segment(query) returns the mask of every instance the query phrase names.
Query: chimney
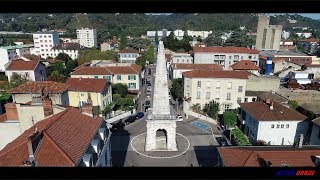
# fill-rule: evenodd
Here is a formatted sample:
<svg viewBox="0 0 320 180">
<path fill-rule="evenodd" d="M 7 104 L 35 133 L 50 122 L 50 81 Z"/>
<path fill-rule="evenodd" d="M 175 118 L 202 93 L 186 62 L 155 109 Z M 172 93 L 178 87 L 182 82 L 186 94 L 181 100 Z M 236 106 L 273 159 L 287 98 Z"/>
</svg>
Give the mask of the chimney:
<svg viewBox="0 0 320 180">
<path fill-rule="evenodd" d="M 87 103 L 83 105 L 82 105 L 81 109 L 81 113 L 84 114 L 88 115 L 89 116 L 94 117 L 93 112 L 93 110 L 92 103 Z"/>
<path fill-rule="evenodd" d="M 266 101 L 266 104 L 270 105 L 271 101 L 271 99 L 270 98 L 266 98 L 265 103 Z"/>
<path fill-rule="evenodd" d="M 273 106 L 273 102 L 271 102 L 270 106 L 270 110 L 274 110 Z"/>
<path fill-rule="evenodd" d="M 5 108 L 8 121 L 9 120 L 17 120 L 19 119 L 17 110 L 16 105 L 15 103 L 7 103 L 6 105 L 5 103 Z"/>
<path fill-rule="evenodd" d="M 300 134 L 299 144 L 298 148 L 302 148 L 303 142 L 303 138 L 304 140 L 303 134 Z"/>
<path fill-rule="evenodd" d="M 28 158 L 28 162 L 31 164 L 33 164 L 35 159 L 34 155 L 35 149 L 34 145 L 38 143 L 39 139 L 40 135 L 39 137 L 39 132 L 37 130 L 36 128 L 36 130 L 33 134 L 29 136 L 27 144 L 28 148 L 28 154 L 29 154 Z"/>
<path fill-rule="evenodd" d="M 43 99 L 42 103 L 44 111 L 44 115 L 45 117 L 49 116 L 53 114 L 53 110 L 52 103 L 51 99 L 50 99 L 44 98 L 46 99 Z"/>
</svg>

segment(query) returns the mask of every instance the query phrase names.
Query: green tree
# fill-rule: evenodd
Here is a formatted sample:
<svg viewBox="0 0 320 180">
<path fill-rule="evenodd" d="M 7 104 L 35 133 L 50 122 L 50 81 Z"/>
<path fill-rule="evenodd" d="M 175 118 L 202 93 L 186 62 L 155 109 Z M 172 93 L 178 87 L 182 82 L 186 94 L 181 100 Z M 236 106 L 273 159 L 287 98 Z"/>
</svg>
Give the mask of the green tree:
<svg viewBox="0 0 320 180">
<path fill-rule="evenodd" d="M 145 68 L 146 61 L 146 57 L 143 53 L 141 56 L 136 59 L 135 63 L 139 65 L 143 68 Z"/>
<path fill-rule="evenodd" d="M 196 103 L 198 104 L 193 104 L 191 107 L 192 110 L 196 112 L 200 112 L 201 111 L 201 107 L 200 104 Z"/>
<path fill-rule="evenodd" d="M 182 78 L 176 78 L 178 79 L 173 79 L 172 82 L 172 87 L 170 91 L 173 98 L 175 100 L 177 99 L 181 101 L 183 95 L 182 82 Z"/>
<path fill-rule="evenodd" d="M 128 48 L 127 47 L 127 41 L 128 41 L 126 36 L 123 32 L 120 37 L 120 44 L 119 48 L 120 50 Z"/>
<path fill-rule="evenodd" d="M 127 46 L 133 48 L 137 50 L 146 49 L 147 49 L 150 44 L 150 41 L 147 39 L 142 38 L 138 37 L 140 38 L 134 37 L 136 38 L 133 38 L 129 40 L 128 41 Z"/>
<path fill-rule="evenodd" d="M 81 65 L 85 63 L 90 62 L 93 60 L 117 60 L 118 56 L 116 52 L 107 50 L 102 52 L 100 50 L 94 49 L 87 49 L 79 52 L 79 56 L 77 61 L 78 65 Z"/>
<path fill-rule="evenodd" d="M 124 98 L 127 93 L 128 93 L 128 89 L 127 85 L 120 83 L 116 83 L 118 84 L 113 84 L 112 87 L 112 92 L 115 94 L 120 94 L 122 98 L 123 96 Z"/>
<path fill-rule="evenodd" d="M 77 67 L 77 61 L 70 59 L 72 60 L 68 60 L 66 63 L 66 73 L 69 77 L 70 73 L 74 70 L 73 69 Z"/>
<path fill-rule="evenodd" d="M 236 128 L 232 130 L 231 133 L 233 137 L 233 139 L 239 147 L 240 146 L 250 146 L 252 145 L 249 140 L 247 136 L 245 136 L 241 130 L 237 127 L 234 127 Z"/>
<path fill-rule="evenodd" d="M 66 77 L 62 74 L 58 72 L 60 71 L 53 71 L 49 77 L 48 76 L 48 81 L 63 82 L 63 84 L 66 80 Z"/>
<path fill-rule="evenodd" d="M 226 40 L 225 44 L 223 45 L 230 46 L 243 47 L 252 46 L 254 44 L 254 40 L 253 38 L 246 35 L 246 31 L 242 30 L 235 30 L 232 34 L 230 38 Z"/>
<path fill-rule="evenodd" d="M 157 45 L 159 41 L 158 37 L 158 34 L 156 30 L 155 38 L 155 42 Z"/>
<path fill-rule="evenodd" d="M 299 107 L 298 102 L 299 101 L 293 100 L 289 100 L 288 103 L 290 108 L 294 109 L 295 110 Z"/>
<path fill-rule="evenodd" d="M 55 71 L 64 76 L 67 76 L 68 75 L 66 69 L 66 68 L 63 62 L 58 61 L 51 65 L 46 68 L 47 72 L 47 75 L 50 76 L 51 76 L 51 74 Z"/>
<path fill-rule="evenodd" d="M 13 73 L 10 79 L 10 83 L 9 85 L 10 89 L 13 88 L 14 88 L 28 81 L 26 78 L 16 73 Z"/>
<path fill-rule="evenodd" d="M 225 126 L 230 127 L 235 127 L 237 123 L 237 117 L 236 113 L 230 111 L 230 112 L 227 111 L 223 113 L 223 122 Z"/>
<path fill-rule="evenodd" d="M 70 61 L 68 60 L 72 60 L 70 56 L 68 54 L 64 53 L 59 53 L 55 58 L 55 59 L 64 61 L 65 62 Z"/>
<path fill-rule="evenodd" d="M 8 81 L 8 77 L 4 74 L 0 74 L 0 81 Z"/>
<path fill-rule="evenodd" d="M 205 37 L 204 42 L 209 46 L 220 46 L 222 45 L 222 41 L 221 34 L 215 34 L 217 35 L 211 34 L 206 38 Z"/>
<path fill-rule="evenodd" d="M 121 94 L 113 94 L 112 97 L 113 102 L 115 103 L 121 98 Z M 113 91 L 113 93 L 114 93 L 114 92 Z"/>
<path fill-rule="evenodd" d="M 106 116 L 110 113 L 111 113 L 113 109 L 112 106 L 114 104 L 110 104 L 106 105 L 106 107 L 100 112 L 105 116 Z"/>
<path fill-rule="evenodd" d="M 216 118 L 218 114 L 220 109 L 219 107 L 219 103 L 214 101 L 213 99 L 212 101 L 211 101 L 208 103 L 206 103 L 203 109 L 203 110 L 208 116 L 212 118 Z"/>
</svg>

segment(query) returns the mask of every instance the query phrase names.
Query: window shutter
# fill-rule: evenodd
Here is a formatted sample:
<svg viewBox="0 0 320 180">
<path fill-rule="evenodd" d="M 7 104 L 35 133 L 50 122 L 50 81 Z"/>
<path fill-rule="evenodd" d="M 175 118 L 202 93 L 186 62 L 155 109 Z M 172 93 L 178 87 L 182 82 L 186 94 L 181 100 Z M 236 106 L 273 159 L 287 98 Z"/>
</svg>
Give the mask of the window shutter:
<svg viewBox="0 0 320 180">
<path fill-rule="evenodd" d="M 136 80 L 136 75 L 132 76 L 134 77 L 134 80 Z"/>
<path fill-rule="evenodd" d="M 128 75 L 128 80 L 130 80 L 130 75 Z"/>
</svg>

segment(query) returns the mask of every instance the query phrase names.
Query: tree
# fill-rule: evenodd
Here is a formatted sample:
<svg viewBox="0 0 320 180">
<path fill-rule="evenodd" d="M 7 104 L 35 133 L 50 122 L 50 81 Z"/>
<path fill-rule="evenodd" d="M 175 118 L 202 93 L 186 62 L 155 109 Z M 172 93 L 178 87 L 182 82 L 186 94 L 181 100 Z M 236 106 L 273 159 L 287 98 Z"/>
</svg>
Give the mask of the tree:
<svg viewBox="0 0 320 180">
<path fill-rule="evenodd" d="M 208 116 L 212 118 L 216 118 L 216 115 L 217 117 L 219 110 L 220 112 L 219 103 L 214 101 L 213 99 L 212 101 L 211 101 L 208 103 L 206 103 L 204 108 L 203 109 L 203 110 Z"/>
<path fill-rule="evenodd" d="M 294 109 L 295 110 L 299 107 L 298 102 L 299 101 L 293 100 L 289 100 L 288 103 L 290 108 Z"/>
<path fill-rule="evenodd" d="M 126 49 L 127 45 L 127 38 L 125 34 L 123 32 L 120 37 L 120 44 L 119 48 L 120 50 L 125 49 Z"/>
<path fill-rule="evenodd" d="M 172 82 L 172 87 L 170 91 L 173 98 L 174 99 L 176 99 L 181 100 L 183 95 L 182 82 L 182 78 L 176 78 L 178 79 L 173 79 Z"/>
<path fill-rule="evenodd" d="M 66 72 L 69 77 L 70 73 L 74 70 L 73 69 L 77 67 L 77 61 L 70 59 L 72 60 L 68 60 L 66 63 Z"/>
<path fill-rule="evenodd" d="M 113 108 L 112 107 L 113 104 L 110 104 L 106 105 L 106 106 L 101 112 L 104 116 L 108 116 L 106 115 L 110 113 L 111 111 L 112 113 Z"/>
<path fill-rule="evenodd" d="M 206 38 L 205 37 L 204 42 L 209 46 L 221 46 L 222 44 L 222 39 L 220 34 L 218 35 L 211 34 Z"/>
<path fill-rule="evenodd" d="M 100 50 L 94 49 L 87 49 L 79 52 L 79 56 L 77 61 L 78 65 L 81 65 L 85 63 L 90 62 L 93 60 L 116 60 L 118 55 L 116 52 L 108 50 L 106 51 L 101 52 Z"/>
<path fill-rule="evenodd" d="M 223 122 L 225 126 L 230 127 L 235 127 L 237 123 L 237 117 L 236 113 L 230 111 L 230 112 L 227 111 L 223 113 Z"/>
<path fill-rule="evenodd" d="M 66 68 L 63 62 L 58 61 L 51 65 L 46 68 L 47 71 L 47 75 L 50 76 L 51 76 L 51 74 L 55 71 L 64 76 L 68 76 L 66 69 Z"/>
<path fill-rule="evenodd" d="M 230 38 L 226 40 L 225 44 L 223 45 L 228 46 L 245 47 L 250 46 L 254 44 L 254 40 L 253 38 L 246 35 L 246 31 L 242 30 L 235 30 L 232 34 Z"/>
<path fill-rule="evenodd" d="M 60 71 L 53 71 L 49 77 L 48 76 L 48 81 L 63 82 L 63 84 L 66 80 L 66 77 L 62 74 L 58 72 Z"/>
<path fill-rule="evenodd" d="M 155 38 L 155 42 L 157 45 L 159 41 L 158 37 L 158 34 L 156 30 Z"/>
<path fill-rule="evenodd" d="M 113 94 L 119 94 L 123 97 L 125 97 L 125 96 L 128 92 L 128 88 L 125 84 L 119 83 L 115 84 L 112 85 L 112 90 Z"/>
<path fill-rule="evenodd" d="M 192 110 L 196 112 L 200 112 L 201 111 L 201 107 L 200 104 L 196 103 L 198 104 L 193 104 L 191 107 Z"/>
<path fill-rule="evenodd" d="M 134 38 L 133 38 L 129 40 L 128 41 L 127 46 L 128 46 L 137 50 L 146 49 L 147 49 L 150 44 L 150 41 L 148 39 L 140 38 L 141 37 L 137 38 L 136 37 Z"/>
<path fill-rule="evenodd" d="M 27 78 L 24 77 L 16 73 L 13 73 L 10 79 L 10 83 L 9 86 L 10 88 L 14 88 L 28 81 Z"/>
<path fill-rule="evenodd" d="M 65 62 L 70 61 L 68 60 L 72 60 L 70 56 L 68 54 L 64 53 L 59 53 L 55 58 L 55 59 L 64 61 Z"/>
<path fill-rule="evenodd" d="M 4 74 L 0 74 L 0 81 L 8 81 L 8 77 Z"/>
</svg>

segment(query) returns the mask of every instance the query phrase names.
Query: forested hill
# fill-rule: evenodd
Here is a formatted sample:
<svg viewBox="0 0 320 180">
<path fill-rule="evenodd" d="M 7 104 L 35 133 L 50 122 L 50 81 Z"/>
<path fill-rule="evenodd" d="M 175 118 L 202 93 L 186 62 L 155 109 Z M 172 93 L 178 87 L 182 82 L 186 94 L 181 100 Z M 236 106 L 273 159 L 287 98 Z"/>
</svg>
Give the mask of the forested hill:
<svg viewBox="0 0 320 180">
<path fill-rule="evenodd" d="M 246 26 L 247 29 L 254 31 L 256 30 L 257 22 L 257 14 L 233 14 L 229 13 L 225 14 L 176 14 L 156 16 L 141 14 L 125 14 L 119 13 L 121 14 L 0 14 L 0 31 L 13 31 L 34 32 L 44 28 L 49 29 L 66 29 L 74 33 L 76 28 L 87 27 L 92 27 L 98 29 L 98 33 L 100 37 L 104 37 L 116 35 L 123 33 L 133 36 L 139 36 L 146 33 L 149 30 L 157 30 L 165 28 L 169 30 L 181 29 L 184 30 L 201 30 L 224 31 L 233 30 L 242 26 Z M 320 21 L 298 15 L 278 15 L 271 18 L 271 24 L 282 24 L 286 30 L 291 30 L 292 27 L 309 27 L 320 31 Z M 289 23 L 288 19 L 293 19 L 297 21 L 296 23 Z"/>
</svg>

